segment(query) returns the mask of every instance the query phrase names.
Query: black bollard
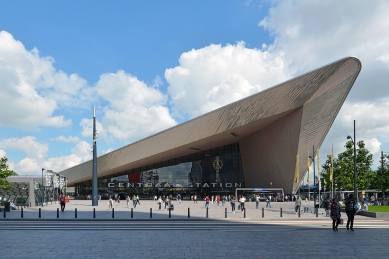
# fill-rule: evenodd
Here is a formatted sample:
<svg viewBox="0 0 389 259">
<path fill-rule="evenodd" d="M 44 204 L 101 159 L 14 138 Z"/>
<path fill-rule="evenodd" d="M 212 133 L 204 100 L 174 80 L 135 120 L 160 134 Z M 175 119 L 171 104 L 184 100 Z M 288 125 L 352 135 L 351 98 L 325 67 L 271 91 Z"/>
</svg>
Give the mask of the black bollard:
<svg viewBox="0 0 389 259">
<path fill-rule="evenodd" d="M 133 218 L 133 208 L 131 208 L 131 218 Z"/>
<path fill-rule="evenodd" d="M 41 208 L 39 208 L 39 218 L 41 218 Z"/>
<path fill-rule="evenodd" d="M 225 208 L 225 218 L 227 218 L 227 208 Z"/>
<path fill-rule="evenodd" d="M 206 208 L 206 218 L 208 218 L 208 208 Z"/>
<path fill-rule="evenodd" d="M 21 218 L 23 218 L 23 208 L 21 208 Z"/>
<path fill-rule="evenodd" d="M 190 218 L 190 208 L 188 208 L 188 218 Z"/>
<path fill-rule="evenodd" d="M 244 218 L 246 218 L 246 208 L 244 208 Z"/>
<path fill-rule="evenodd" d="M 75 218 L 77 218 L 77 208 L 75 208 Z"/>
<path fill-rule="evenodd" d="M 59 208 L 57 208 L 57 218 L 59 218 Z"/>
<path fill-rule="evenodd" d="M 96 218 L 95 207 L 93 210 L 93 218 Z"/>
<path fill-rule="evenodd" d="M 316 217 L 318 217 L 318 208 L 315 208 L 316 212 Z"/>
<path fill-rule="evenodd" d="M 264 218 L 264 208 L 262 208 L 262 218 Z"/>
<path fill-rule="evenodd" d="M 4 206 L 3 211 L 3 218 L 6 218 L 6 211 Z"/>
<path fill-rule="evenodd" d="M 280 208 L 280 217 L 282 217 L 282 208 Z"/>
<path fill-rule="evenodd" d="M 171 208 L 169 208 L 169 218 L 171 218 Z"/>
<path fill-rule="evenodd" d="M 152 208 L 150 208 L 150 218 L 152 218 Z"/>
<path fill-rule="evenodd" d="M 298 211 L 298 217 L 301 217 L 300 208 L 299 206 Z"/>
<path fill-rule="evenodd" d="M 114 208 L 112 208 L 112 218 L 114 218 Z"/>
</svg>

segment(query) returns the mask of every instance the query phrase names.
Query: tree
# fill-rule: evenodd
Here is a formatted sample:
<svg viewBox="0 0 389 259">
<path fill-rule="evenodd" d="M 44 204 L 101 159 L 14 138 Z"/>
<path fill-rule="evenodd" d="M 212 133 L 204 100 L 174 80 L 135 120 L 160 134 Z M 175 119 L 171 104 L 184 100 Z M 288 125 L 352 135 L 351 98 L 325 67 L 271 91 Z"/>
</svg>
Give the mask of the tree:
<svg viewBox="0 0 389 259">
<path fill-rule="evenodd" d="M 7 180 L 7 177 L 14 175 L 18 175 L 12 170 L 9 170 L 8 162 L 8 158 L 4 156 L 0 160 L 0 189 L 8 190 L 12 189 L 11 183 Z"/>
<path fill-rule="evenodd" d="M 333 176 L 334 186 L 339 190 L 354 190 L 354 154 L 353 145 L 352 141 L 347 141 L 345 146 L 346 150 L 338 155 L 338 157 L 333 159 Z M 357 142 L 356 159 L 356 174 L 357 190 L 364 190 L 369 188 L 374 177 L 371 167 L 373 163 L 373 155 L 366 149 L 364 141 Z M 321 175 L 327 189 L 332 189 L 332 184 L 330 180 L 330 166 L 331 168 L 330 156 L 327 156 L 327 161 L 322 166 L 323 171 Z"/>
<path fill-rule="evenodd" d="M 387 160 L 387 158 L 389 158 L 386 154 L 382 158 L 381 162 L 380 160 L 380 165 L 376 171 L 374 171 L 374 179 L 372 184 L 374 189 L 381 190 L 383 194 L 388 188 L 389 190 L 389 163 Z"/>
</svg>

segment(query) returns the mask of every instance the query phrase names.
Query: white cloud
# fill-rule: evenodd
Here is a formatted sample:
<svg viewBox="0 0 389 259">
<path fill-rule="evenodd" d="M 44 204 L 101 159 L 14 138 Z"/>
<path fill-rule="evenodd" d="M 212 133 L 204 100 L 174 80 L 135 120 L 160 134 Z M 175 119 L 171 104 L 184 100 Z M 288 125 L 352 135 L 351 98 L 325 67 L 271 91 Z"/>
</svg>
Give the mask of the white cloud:
<svg viewBox="0 0 389 259">
<path fill-rule="evenodd" d="M 14 149 L 23 151 L 27 156 L 18 162 L 13 161 L 9 161 L 10 168 L 14 170 L 19 174 L 36 174 L 40 173 L 42 168 L 58 171 L 77 165 L 85 161 L 92 159 L 91 146 L 85 141 L 79 141 L 71 151 L 72 154 L 65 156 L 54 157 L 46 158 L 49 150 L 47 144 L 43 144 L 37 141 L 35 137 L 27 136 L 28 137 L 5 139 L 0 141 L 0 155 L 8 149 Z"/>
<path fill-rule="evenodd" d="M 80 140 L 77 136 L 73 136 L 65 137 L 62 135 L 56 138 L 56 140 L 63 142 L 69 142 L 76 143 L 80 141 Z"/>
<path fill-rule="evenodd" d="M 240 42 L 235 45 L 228 45 L 224 46 L 214 44 L 200 49 L 194 49 L 181 55 L 179 60 L 180 66 L 165 70 L 165 77 L 169 84 L 168 91 L 171 97 L 171 104 L 175 115 L 183 114 L 181 115 L 197 116 L 238 100 L 286 80 L 290 78 L 290 73 L 285 66 L 282 52 L 272 53 L 268 52 L 264 46 L 263 50 L 246 48 L 244 42 Z"/>
<path fill-rule="evenodd" d="M 75 74 L 68 75 L 61 71 L 56 71 L 53 66 L 54 60 L 49 57 L 40 57 L 38 50 L 34 48 L 30 51 L 26 50 L 23 44 L 19 41 L 15 40 L 11 34 L 5 31 L 0 31 L 0 110 L 8 112 L 0 112 L 0 124 L 3 125 L 25 129 L 32 129 L 41 126 L 63 127 L 71 124 L 71 120 L 65 118 L 61 115 L 54 116 L 53 114 L 58 108 L 63 106 L 78 107 L 84 107 L 89 105 L 91 98 L 93 101 L 93 89 L 87 86 L 86 81 Z"/>
<path fill-rule="evenodd" d="M 136 140 L 158 132 L 172 126 L 176 125 L 176 121 L 171 116 L 167 107 L 165 106 L 167 97 L 154 87 L 150 87 L 132 75 L 127 74 L 123 71 L 119 71 L 115 74 L 103 74 L 100 78 L 95 87 L 96 91 L 100 97 L 106 100 L 110 105 L 103 107 L 103 116 L 101 125 L 97 124 L 97 128 L 100 138 L 109 135 L 122 140 Z M 84 119 L 80 122 L 83 128 L 82 136 L 90 136 L 92 133 L 91 126 L 91 120 Z M 159 84 L 157 78 L 154 84 Z M 101 129 L 103 134 L 99 134 Z"/>
<path fill-rule="evenodd" d="M 6 156 L 6 152 L 5 151 L 0 149 L 0 158 L 2 158 L 2 157 Z"/>
<path fill-rule="evenodd" d="M 369 153 L 375 154 L 379 153 L 381 145 L 381 144 L 378 140 L 377 138 L 371 138 L 373 139 L 368 139 L 365 141 L 366 145 L 366 148 L 371 152 Z"/>
</svg>

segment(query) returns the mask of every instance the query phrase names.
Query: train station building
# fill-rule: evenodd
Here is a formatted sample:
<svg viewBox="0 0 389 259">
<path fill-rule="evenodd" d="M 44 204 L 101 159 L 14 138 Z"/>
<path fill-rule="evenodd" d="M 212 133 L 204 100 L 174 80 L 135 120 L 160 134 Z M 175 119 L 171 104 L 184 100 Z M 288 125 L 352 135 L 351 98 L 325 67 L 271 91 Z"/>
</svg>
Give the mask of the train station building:
<svg viewBox="0 0 389 259">
<path fill-rule="evenodd" d="M 307 151 L 312 150 L 312 146 L 320 147 L 357 77 L 361 69 L 361 63 L 357 58 L 348 57 L 322 67 L 215 110 L 111 152 L 97 158 L 98 180 L 98 193 L 104 198 L 114 194 L 138 194 L 144 197 L 155 195 L 180 193 L 185 198 L 195 193 L 200 196 L 216 194 L 234 194 L 237 188 L 267 189 L 272 188 L 283 189 L 286 195 L 295 193 L 307 170 Z M 67 186 L 74 186 L 77 195 L 92 194 L 92 160 L 67 169 L 59 173 L 67 178 Z M 298 181 L 295 181 L 296 156 L 300 157 L 299 162 Z"/>
</svg>

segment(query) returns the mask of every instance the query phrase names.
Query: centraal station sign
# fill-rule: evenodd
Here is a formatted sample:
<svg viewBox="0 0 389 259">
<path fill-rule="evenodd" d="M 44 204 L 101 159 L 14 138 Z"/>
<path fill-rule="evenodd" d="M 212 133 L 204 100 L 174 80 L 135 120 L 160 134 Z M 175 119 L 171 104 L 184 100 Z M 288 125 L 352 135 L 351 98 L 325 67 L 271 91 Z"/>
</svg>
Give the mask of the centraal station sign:
<svg viewBox="0 0 389 259">
<path fill-rule="evenodd" d="M 183 184 L 176 184 L 172 183 L 172 184 L 164 182 L 165 183 L 154 183 L 156 184 L 148 183 L 132 183 L 128 182 L 126 183 L 120 182 L 116 182 L 118 183 L 108 183 L 107 186 L 109 188 L 133 188 L 137 187 L 152 188 L 152 187 L 159 188 L 191 188 L 195 187 L 200 188 L 200 187 L 205 188 L 213 187 L 214 188 L 221 187 L 230 188 L 234 187 L 236 188 L 240 188 L 242 184 L 240 183 L 208 183 L 198 183 L 182 185 Z"/>
</svg>

